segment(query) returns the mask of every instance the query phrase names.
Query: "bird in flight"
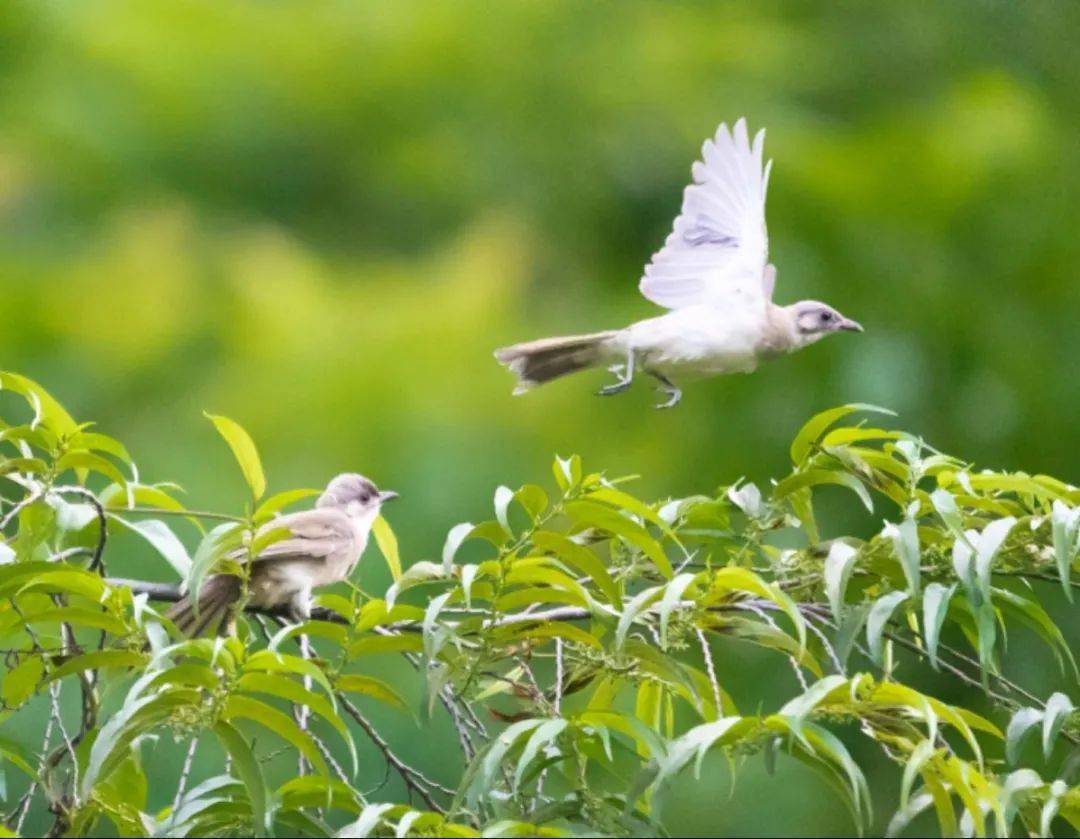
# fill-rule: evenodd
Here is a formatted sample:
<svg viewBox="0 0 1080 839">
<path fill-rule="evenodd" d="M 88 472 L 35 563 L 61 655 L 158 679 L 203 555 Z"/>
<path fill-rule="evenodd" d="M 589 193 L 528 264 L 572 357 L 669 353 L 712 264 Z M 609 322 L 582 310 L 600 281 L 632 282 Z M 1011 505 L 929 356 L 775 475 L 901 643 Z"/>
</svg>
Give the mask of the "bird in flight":
<svg viewBox="0 0 1080 839">
<path fill-rule="evenodd" d="M 764 129 L 750 141 L 745 119 L 739 119 L 732 130 L 722 123 L 713 138 L 704 142 L 701 159 L 692 166 L 693 182 L 685 189 L 681 211 L 662 249 L 653 256 L 638 285 L 643 297 L 671 311 L 618 330 L 536 340 L 499 349 L 494 356 L 519 377 L 515 395 L 562 376 L 606 364 L 619 379 L 598 392 L 606 396 L 626 391 L 639 371 L 653 378 L 667 398 L 657 408 L 673 408 L 681 399 L 680 381 L 725 374 L 753 372 L 758 364 L 806 347 L 838 331 L 862 331 L 862 326 L 826 304 L 809 299 L 781 307 L 772 301 L 777 269 L 768 262 L 765 199 L 771 163 L 763 164 Z"/>
<path fill-rule="evenodd" d="M 296 622 L 306 620 L 310 616 L 313 589 L 347 580 L 367 545 L 372 526 L 383 504 L 398 497 L 394 491 L 379 491 L 370 480 L 359 474 L 345 473 L 334 478 L 316 502 L 315 509 L 279 516 L 264 524 L 256 534 L 255 541 L 276 531 L 282 537 L 263 548 L 251 561 L 248 583 L 249 604 L 265 609 L 284 608 Z M 221 572 L 208 578 L 199 591 L 197 605 L 189 596 L 168 611 L 167 616 L 183 635 L 228 634 L 237 603 L 243 595 L 241 578 Z M 246 549 L 241 547 L 227 557 L 235 562 L 247 562 Z"/>
</svg>

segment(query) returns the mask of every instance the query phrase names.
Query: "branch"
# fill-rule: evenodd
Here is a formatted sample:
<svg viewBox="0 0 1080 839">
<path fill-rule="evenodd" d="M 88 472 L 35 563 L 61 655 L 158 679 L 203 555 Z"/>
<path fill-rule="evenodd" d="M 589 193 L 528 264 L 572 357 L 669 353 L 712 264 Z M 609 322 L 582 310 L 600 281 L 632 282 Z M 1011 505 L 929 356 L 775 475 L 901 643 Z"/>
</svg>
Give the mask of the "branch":
<svg viewBox="0 0 1080 839">
<path fill-rule="evenodd" d="M 593 617 L 589 610 L 579 607 L 556 607 L 548 610 L 509 615 L 485 623 L 484 628 L 499 627 L 530 622 L 567 621 L 586 620 Z M 184 596 L 178 584 L 155 582 L 127 578 L 111 577 L 105 580 L 108 585 L 128 588 L 135 594 L 147 594 L 151 599 L 163 602 L 179 602 Z M 245 611 L 252 614 L 276 618 L 292 619 L 291 613 L 284 607 L 263 608 L 249 604 Z M 347 625 L 349 621 L 336 612 L 316 608 L 312 613 L 313 618 L 322 621 Z M 413 622 L 401 622 L 387 628 L 403 631 L 419 631 L 420 627 Z"/>
<path fill-rule="evenodd" d="M 70 494 L 80 496 L 95 509 L 99 524 L 99 532 L 98 541 L 93 553 L 88 569 L 95 572 L 104 571 L 103 556 L 107 539 L 107 520 L 106 513 L 101 503 L 93 492 L 80 486 L 61 486 L 52 488 L 51 492 L 58 494 Z"/>
<path fill-rule="evenodd" d="M 431 793 L 431 788 L 452 797 L 454 791 L 430 779 L 400 759 L 381 736 L 375 728 L 351 702 L 338 692 L 338 700 L 348 713 L 360 726 L 384 756 L 388 763 L 395 769 L 409 789 L 415 791 L 433 811 L 444 814 L 446 810 L 437 803 Z"/>
</svg>

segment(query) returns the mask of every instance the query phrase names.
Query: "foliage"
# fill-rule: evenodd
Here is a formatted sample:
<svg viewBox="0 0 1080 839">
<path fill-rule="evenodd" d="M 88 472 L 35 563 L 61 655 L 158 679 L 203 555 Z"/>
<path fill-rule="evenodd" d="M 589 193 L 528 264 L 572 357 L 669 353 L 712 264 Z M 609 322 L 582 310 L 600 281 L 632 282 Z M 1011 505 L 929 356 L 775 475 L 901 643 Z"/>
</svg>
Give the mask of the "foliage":
<svg viewBox="0 0 1080 839">
<path fill-rule="evenodd" d="M 4 496 L 0 508 L 0 622 L 5 638 L 1 754 L 11 791 L 7 825 L 18 832 L 33 807 L 49 807 L 56 835 L 110 830 L 122 835 L 637 835 L 661 832 L 657 807 L 669 786 L 716 752 L 735 770 L 752 756 L 805 763 L 837 791 L 860 830 L 871 823 L 871 792 L 850 743 L 861 734 L 897 765 L 892 834 L 931 811 L 942 834 L 1046 834 L 1062 823 L 1080 829 L 1080 715 L 1066 695 L 1022 687 L 1004 670 L 1007 634 L 1022 626 L 1040 638 L 1072 685 L 1078 680 L 1072 651 L 1041 601 L 1051 592 L 1080 586 L 1080 491 L 1050 476 L 977 470 L 906 433 L 852 419 L 881 409 L 853 404 L 819 414 L 806 423 L 791 445 L 792 472 L 766 489 L 740 481 L 707 494 L 649 503 L 628 493 L 625 482 L 585 471 L 579 457 L 555 459 L 552 487 L 497 488 L 490 520 L 451 527 L 440 559 L 402 566 L 392 529 L 381 521 L 375 539 L 395 579 L 381 597 L 350 587 L 321 594 L 313 619 L 297 626 L 249 609 L 231 638 L 179 638 L 153 601 L 175 597 L 177 587 L 108 577 L 109 536 L 131 530 L 191 589 L 212 570 L 246 575 L 246 564 L 225 559 L 262 524 L 311 494 L 307 489 L 265 496 L 266 480 L 253 440 L 233 420 L 211 416 L 251 488 L 248 505 L 237 515 L 189 510 L 172 484 L 143 484 L 123 444 L 74 419 L 35 382 L 4 372 L 0 386 L 15 396 L 0 428 Z M 461 743 L 461 772 L 451 788 L 405 762 L 368 716 L 368 705 L 409 710 L 401 691 L 370 673 L 378 656 L 405 656 L 426 688 L 424 715 L 448 714 Z M 777 673 L 793 672 L 798 688 L 779 708 L 761 708 L 748 685 L 722 684 L 715 663 L 741 643 L 775 654 Z M 872 539 L 822 538 L 814 506 L 831 485 L 871 511 L 884 504 L 889 519 Z M 152 805 L 142 764 L 149 743 L 170 736 L 187 750 L 165 806 Z M 355 787 L 356 766 L 375 749 L 408 786 L 410 801 L 384 801 Z M 911 684 L 931 668 L 949 673 L 986 712 L 939 700 Z M 49 707 L 37 754 L 26 751 L 11 734 L 38 700 Z M 267 763 L 284 750 L 299 768 L 279 784 Z M 203 750 L 218 755 L 213 775 L 196 777 L 193 758 Z M 201 539 L 191 552 L 173 525 L 194 521 Z M 1024 748 L 1028 734 L 1037 734 L 1041 749 Z"/>
</svg>

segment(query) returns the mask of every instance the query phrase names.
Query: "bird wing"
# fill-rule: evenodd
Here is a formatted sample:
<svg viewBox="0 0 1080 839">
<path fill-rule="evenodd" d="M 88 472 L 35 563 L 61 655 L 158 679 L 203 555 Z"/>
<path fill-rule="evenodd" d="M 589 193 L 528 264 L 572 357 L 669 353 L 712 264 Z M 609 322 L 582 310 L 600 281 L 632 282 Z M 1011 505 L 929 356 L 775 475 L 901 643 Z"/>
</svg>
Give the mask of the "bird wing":
<svg viewBox="0 0 1080 839">
<path fill-rule="evenodd" d="M 692 166 L 693 183 L 685 188 L 681 212 L 663 246 L 646 267 L 638 288 L 651 301 L 670 310 L 708 302 L 763 308 L 768 299 L 763 278 L 767 257 L 767 236 L 764 208 L 771 161 L 763 167 L 764 130 L 759 131 L 750 144 L 745 119 L 739 119 L 732 132 L 722 123 L 713 139 L 705 140 L 701 159 Z"/>
<path fill-rule="evenodd" d="M 351 550 L 355 540 L 353 528 L 347 514 L 336 508 L 321 508 L 281 516 L 272 520 L 260 528 L 260 534 L 278 529 L 287 529 L 292 535 L 288 538 L 274 542 L 260 551 L 255 561 L 276 560 L 291 558 L 319 559 Z"/>
</svg>

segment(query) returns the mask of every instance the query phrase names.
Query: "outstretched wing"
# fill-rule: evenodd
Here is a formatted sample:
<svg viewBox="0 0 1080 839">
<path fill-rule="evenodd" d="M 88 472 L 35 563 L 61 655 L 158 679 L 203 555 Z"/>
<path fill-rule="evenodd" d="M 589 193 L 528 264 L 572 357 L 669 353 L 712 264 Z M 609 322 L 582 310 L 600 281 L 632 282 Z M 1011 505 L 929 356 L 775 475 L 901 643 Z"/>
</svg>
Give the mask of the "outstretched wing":
<svg viewBox="0 0 1080 839">
<path fill-rule="evenodd" d="M 662 248 L 648 264 L 638 287 L 646 298 L 663 307 L 674 309 L 706 302 L 727 302 L 739 306 L 763 305 L 769 299 L 762 282 L 767 259 L 767 239 L 764 204 L 771 161 L 763 166 L 764 129 L 749 141 L 745 119 L 739 119 L 731 133 L 726 124 L 721 124 L 714 138 L 704 142 L 702 160 L 693 163 L 693 183 L 685 189 L 681 212 Z"/>
</svg>

